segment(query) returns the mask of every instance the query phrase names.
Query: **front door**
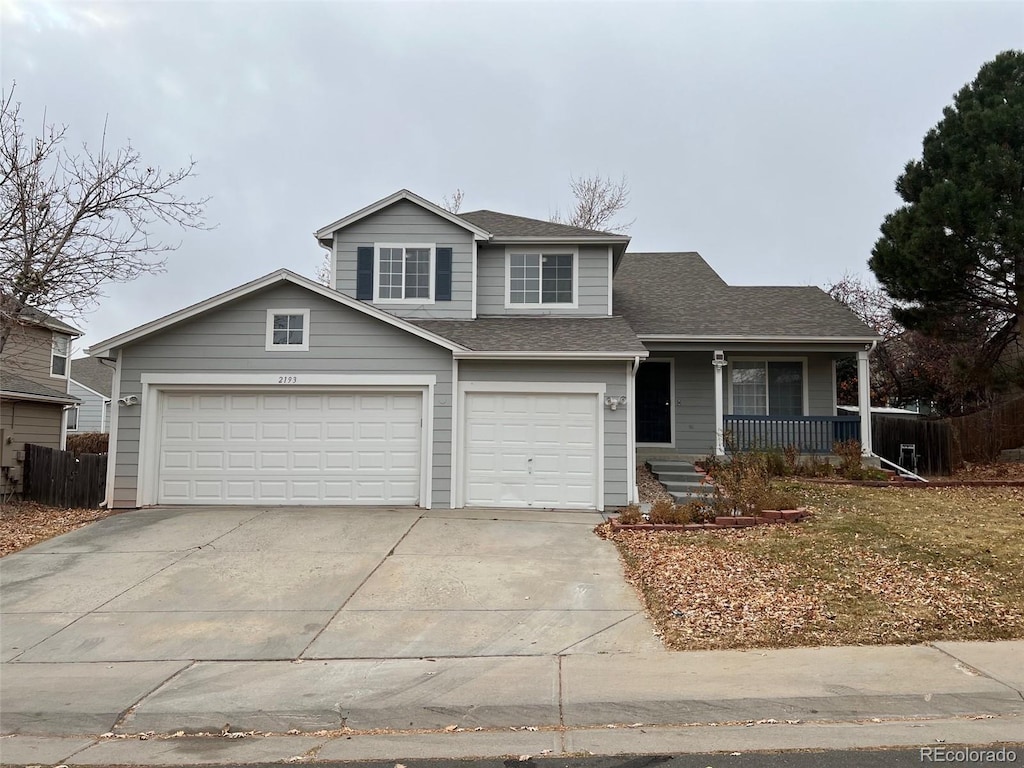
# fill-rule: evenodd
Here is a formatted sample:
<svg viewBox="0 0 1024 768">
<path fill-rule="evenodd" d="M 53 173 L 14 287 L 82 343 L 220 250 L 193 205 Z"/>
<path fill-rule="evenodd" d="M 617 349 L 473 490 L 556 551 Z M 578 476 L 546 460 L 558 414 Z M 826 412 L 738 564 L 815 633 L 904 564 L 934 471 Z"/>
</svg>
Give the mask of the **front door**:
<svg viewBox="0 0 1024 768">
<path fill-rule="evenodd" d="M 636 442 L 641 443 L 659 443 L 668 444 L 672 442 L 671 425 L 671 363 L 667 361 L 642 362 L 637 372 L 636 383 Z"/>
</svg>

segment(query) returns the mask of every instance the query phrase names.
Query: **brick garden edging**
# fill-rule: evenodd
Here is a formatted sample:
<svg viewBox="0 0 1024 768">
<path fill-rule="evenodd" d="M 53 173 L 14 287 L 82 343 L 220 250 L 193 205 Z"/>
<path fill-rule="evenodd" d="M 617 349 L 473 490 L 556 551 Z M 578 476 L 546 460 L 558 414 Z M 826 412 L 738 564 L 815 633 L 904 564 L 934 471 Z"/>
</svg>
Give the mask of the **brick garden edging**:
<svg viewBox="0 0 1024 768">
<path fill-rule="evenodd" d="M 810 512 L 804 506 L 793 510 L 764 510 L 760 516 L 717 516 L 714 523 L 667 524 L 644 523 L 640 524 L 621 524 L 616 519 L 609 520 L 613 531 L 695 531 L 728 529 L 752 527 L 758 525 L 793 523 L 798 522 L 811 516 Z"/>
</svg>

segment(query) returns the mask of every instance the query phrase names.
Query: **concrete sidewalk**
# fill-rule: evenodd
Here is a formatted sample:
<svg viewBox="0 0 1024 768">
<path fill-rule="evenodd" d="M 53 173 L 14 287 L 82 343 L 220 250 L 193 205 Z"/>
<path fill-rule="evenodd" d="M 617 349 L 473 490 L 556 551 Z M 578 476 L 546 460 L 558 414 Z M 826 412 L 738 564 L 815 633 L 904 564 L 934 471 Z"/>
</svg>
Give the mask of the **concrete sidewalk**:
<svg viewBox="0 0 1024 768">
<path fill-rule="evenodd" d="M 4 764 L 39 763 L 93 764 L 110 763 L 161 764 L 272 761 L 302 756 L 329 759 L 452 757 L 473 755 L 662 752 L 1013 742 L 1024 741 L 1024 641 L 993 643 L 938 643 L 920 646 L 852 647 L 779 650 L 515 657 L 259 662 L 32 664 L 5 665 L 2 692 L 3 730 L 14 735 L 0 740 L 0 758 Z M 249 738 L 191 737 L 137 739 L 95 738 L 99 733 L 220 733 L 226 725 L 234 732 L 260 731 Z M 346 729 L 422 732 L 357 735 L 337 732 Z"/>
</svg>

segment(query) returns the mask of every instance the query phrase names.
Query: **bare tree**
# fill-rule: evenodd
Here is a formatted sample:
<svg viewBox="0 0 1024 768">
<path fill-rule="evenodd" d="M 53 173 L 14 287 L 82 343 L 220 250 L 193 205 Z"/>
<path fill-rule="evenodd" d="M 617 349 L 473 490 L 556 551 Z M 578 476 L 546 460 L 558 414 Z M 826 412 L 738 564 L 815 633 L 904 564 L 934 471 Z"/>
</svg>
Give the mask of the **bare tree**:
<svg viewBox="0 0 1024 768">
<path fill-rule="evenodd" d="M 629 202 L 630 192 L 627 179 L 624 174 L 619 181 L 596 174 L 588 177 L 570 177 L 570 189 L 576 201 L 571 213 L 567 218 L 563 218 L 557 210 L 552 217 L 552 221 L 591 230 L 606 231 L 624 231 L 630 228 L 636 219 L 616 224 L 612 220 L 626 208 Z"/>
<path fill-rule="evenodd" d="M 98 149 L 84 145 L 78 154 L 64 148 L 66 127 L 45 123 L 39 136 L 26 136 L 13 86 L 9 93 L 0 95 L 0 323 L 0 352 L 13 330 L 31 308 L 74 318 L 95 307 L 103 284 L 129 281 L 143 274 L 162 271 L 165 261 L 163 254 L 178 247 L 151 240 L 151 230 L 157 222 L 185 228 L 205 229 L 204 210 L 208 198 L 190 200 L 178 193 L 179 185 L 194 174 L 195 161 L 168 171 L 146 164 L 131 144 L 110 151 L 106 145 L 106 126 Z"/>
<path fill-rule="evenodd" d="M 445 195 L 442 200 L 441 207 L 453 214 L 457 214 L 461 208 L 464 198 L 464 192 L 461 188 L 457 188 L 451 195 Z"/>
</svg>

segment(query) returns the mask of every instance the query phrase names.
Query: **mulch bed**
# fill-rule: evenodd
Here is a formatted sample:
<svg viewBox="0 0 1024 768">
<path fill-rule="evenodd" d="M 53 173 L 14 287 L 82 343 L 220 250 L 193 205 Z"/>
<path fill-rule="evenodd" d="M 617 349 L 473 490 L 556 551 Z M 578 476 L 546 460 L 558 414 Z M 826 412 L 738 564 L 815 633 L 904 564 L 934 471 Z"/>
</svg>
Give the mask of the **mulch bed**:
<svg viewBox="0 0 1024 768">
<path fill-rule="evenodd" d="M 4 556 L 99 520 L 118 512 L 104 509 L 62 509 L 45 506 L 34 501 L 5 502 L 0 508 L 0 557 Z"/>
</svg>

